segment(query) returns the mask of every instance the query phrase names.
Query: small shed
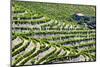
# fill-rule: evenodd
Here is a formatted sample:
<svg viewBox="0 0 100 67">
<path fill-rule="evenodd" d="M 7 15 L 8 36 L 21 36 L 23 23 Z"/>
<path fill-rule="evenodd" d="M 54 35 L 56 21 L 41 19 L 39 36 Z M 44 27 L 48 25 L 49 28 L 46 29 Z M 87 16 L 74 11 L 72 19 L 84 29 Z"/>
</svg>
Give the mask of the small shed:
<svg viewBox="0 0 100 67">
<path fill-rule="evenodd" d="M 80 21 L 84 18 L 84 14 L 80 13 L 76 13 L 75 15 L 74 13 L 74 19 L 79 22 Z"/>
<path fill-rule="evenodd" d="M 72 18 L 80 24 L 85 24 L 83 23 L 88 24 L 86 25 L 90 28 L 96 28 L 96 17 L 94 16 L 87 16 L 81 13 L 77 13 L 72 16 L 75 18 Z"/>
</svg>

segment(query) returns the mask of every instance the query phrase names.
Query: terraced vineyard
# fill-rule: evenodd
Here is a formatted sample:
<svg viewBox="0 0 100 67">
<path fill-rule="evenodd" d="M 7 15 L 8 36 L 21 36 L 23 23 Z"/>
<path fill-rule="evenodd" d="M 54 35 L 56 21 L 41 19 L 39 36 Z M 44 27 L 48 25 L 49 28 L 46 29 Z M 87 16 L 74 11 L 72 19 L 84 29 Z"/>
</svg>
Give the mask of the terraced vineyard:
<svg viewBox="0 0 100 67">
<path fill-rule="evenodd" d="M 22 6 L 16 4 L 12 6 L 12 66 L 27 65 L 44 64 L 59 63 L 70 62 L 95 61 L 96 59 L 96 39 L 96 33 L 95 29 L 91 29 L 85 28 L 83 26 L 76 23 L 70 22 L 62 22 L 55 19 L 52 19 L 48 17 L 41 14 L 35 13 L 35 14 L 30 11 L 30 9 L 28 9 Z"/>
</svg>

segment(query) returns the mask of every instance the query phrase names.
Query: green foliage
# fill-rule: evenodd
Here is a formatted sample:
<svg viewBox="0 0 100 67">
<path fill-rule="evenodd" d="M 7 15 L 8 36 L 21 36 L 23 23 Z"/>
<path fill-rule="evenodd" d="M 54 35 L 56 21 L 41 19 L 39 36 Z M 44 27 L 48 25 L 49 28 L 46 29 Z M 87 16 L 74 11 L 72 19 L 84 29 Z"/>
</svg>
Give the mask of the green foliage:
<svg viewBox="0 0 100 67">
<path fill-rule="evenodd" d="M 96 50 L 95 46 L 96 42 L 95 43 L 96 38 L 95 34 L 96 30 L 94 29 L 89 29 L 83 26 L 72 20 L 71 16 L 76 13 L 79 12 L 80 12 L 88 16 L 95 16 L 95 6 L 76 5 L 58 4 L 43 3 L 29 2 L 22 2 L 17 1 L 13 2 L 12 12 L 14 13 L 12 17 L 13 20 L 12 27 L 13 25 L 12 29 L 14 32 L 12 31 L 12 42 L 14 39 L 15 41 L 18 36 L 20 38 L 24 41 L 19 44 L 18 44 L 13 48 L 12 49 L 12 56 L 13 60 L 12 65 L 15 66 L 25 65 L 28 63 L 33 65 L 36 64 L 46 64 L 53 63 L 57 62 L 62 63 L 66 61 L 66 62 L 74 62 L 73 59 L 80 58 L 81 55 L 84 58 L 80 59 L 83 61 L 95 61 L 96 59 L 96 54 L 95 56 Z M 49 53 L 49 49 L 53 47 L 54 48 L 56 48 L 51 51 Z M 35 43 L 34 44 L 34 46 L 29 46 L 31 42 Z M 32 50 L 26 51 L 29 49 L 28 46 L 31 48 L 30 49 Z M 75 62 L 80 61 L 78 60 L 76 60 Z M 27 41 L 27 43 L 23 43 L 26 41 Z M 57 49 L 58 47 L 59 49 L 59 50 Z M 42 55 L 43 52 L 43 57 Z M 47 50 L 48 52 L 46 52 Z M 23 31 L 25 32 L 22 32 Z"/>
<path fill-rule="evenodd" d="M 49 3 L 41 3 L 37 2 L 39 3 L 35 2 L 17 2 L 19 1 L 15 2 L 16 4 L 14 5 L 20 5 L 25 7 L 32 11 L 33 13 L 37 13 L 45 15 L 53 19 L 54 19 L 54 18 L 58 20 L 63 20 L 61 21 L 65 20 L 66 22 L 66 19 L 70 17 L 70 15 L 80 12 L 86 15 L 95 16 L 95 6 L 94 6 L 89 5 L 91 6 L 87 5 L 89 6 L 82 5 L 77 5 L 63 4 L 57 4 L 53 3 L 55 4 L 51 3 L 53 4 Z"/>
</svg>

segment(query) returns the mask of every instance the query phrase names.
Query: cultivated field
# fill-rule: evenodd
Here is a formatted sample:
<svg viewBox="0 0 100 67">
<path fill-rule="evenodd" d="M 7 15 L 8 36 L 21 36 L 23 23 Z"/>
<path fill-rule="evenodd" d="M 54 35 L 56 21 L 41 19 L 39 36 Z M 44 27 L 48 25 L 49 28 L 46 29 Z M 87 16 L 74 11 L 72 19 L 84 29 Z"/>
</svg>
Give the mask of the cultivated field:
<svg viewBox="0 0 100 67">
<path fill-rule="evenodd" d="M 26 65 L 45 64 L 61 63 L 68 62 L 80 62 L 91 61 L 95 61 L 96 59 L 96 30 L 94 29 L 90 29 L 87 27 L 83 25 L 78 24 L 76 21 L 72 21 L 71 15 L 77 12 L 81 12 L 88 16 L 95 16 L 95 7 L 93 6 L 82 6 L 76 5 L 58 4 L 41 3 L 29 2 L 24 2 L 16 1 L 18 2 L 13 2 L 12 9 L 12 66 Z"/>
</svg>

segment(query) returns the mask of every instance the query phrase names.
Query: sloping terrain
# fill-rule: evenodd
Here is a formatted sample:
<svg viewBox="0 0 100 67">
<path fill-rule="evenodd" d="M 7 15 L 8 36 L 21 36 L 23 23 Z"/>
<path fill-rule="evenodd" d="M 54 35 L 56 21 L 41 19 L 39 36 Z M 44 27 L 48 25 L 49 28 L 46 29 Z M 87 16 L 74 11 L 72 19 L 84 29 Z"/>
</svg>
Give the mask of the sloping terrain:
<svg viewBox="0 0 100 67">
<path fill-rule="evenodd" d="M 24 5 L 26 4 L 24 3 L 20 5 L 16 3 L 12 7 L 12 64 L 13 66 L 26 65 L 43 64 L 59 63 L 70 62 L 93 61 L 97 60 L 96 59 L 96 39 L 96 33 L 95 29 L 90 29 L 86 28 L 81 25 L 78 24 L 74 22 L 66 22 L 60 21 L 54 18 L 55 19 L 48 17 L 50 16 L 43 15 L 41 11 L 41 13 L 35 13 L 29 8 L 21 5 L 25 4 Z M 36 8 L 35 6 L 34 8 Z M 35 11 L 34 9 L 33 11 Z"/>
</svg>

